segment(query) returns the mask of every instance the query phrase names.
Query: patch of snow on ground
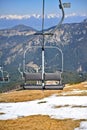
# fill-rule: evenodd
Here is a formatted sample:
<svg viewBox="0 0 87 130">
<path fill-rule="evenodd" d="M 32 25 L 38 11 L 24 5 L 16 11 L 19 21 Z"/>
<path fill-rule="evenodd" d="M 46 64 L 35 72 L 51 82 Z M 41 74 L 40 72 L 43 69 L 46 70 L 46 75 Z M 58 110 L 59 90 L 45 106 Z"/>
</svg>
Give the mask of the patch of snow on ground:
<svg viewBox="0 0 87 130">
<path fill-rule="evenodd" d="M 73 129 L 75 130 L 87 130 L 87 121 L 83 121 L 80 123 L 80 127 L 78 128 Z"/>
<path fill-rule="evenodd" d="M 11 103 L 0 103 L 0 111 L 6 114 L 0 115 L 0 120 L 12 119 L 24 116 L 36 115 L 40 114 L 41 115 L 48 115 L 52 118 L 61 119 L 67 118 L 76 119 L 87 119 L 87 96 L 58 96 L 54 95 L 40 100 L 29 101 L 27 102 Z M 57 106 L 62 106 L 58 108 L 56 108 L 54 107 Z M 78 106 L 78 107 L 72 107 L 73 106 Z M 80 106 L 82 106 L 84 107 L 79 107 Z"/>
<path fill-rule="evenodd" d="M 73 91 L 63 92 L 62 91 L 62 95 L 67 95 L 70 94 L 68 95 L 75 94 L 80 94 L 86 92 L 87 92 L 87 90 L 78 90 L 74 89 Z"/>
</svg>

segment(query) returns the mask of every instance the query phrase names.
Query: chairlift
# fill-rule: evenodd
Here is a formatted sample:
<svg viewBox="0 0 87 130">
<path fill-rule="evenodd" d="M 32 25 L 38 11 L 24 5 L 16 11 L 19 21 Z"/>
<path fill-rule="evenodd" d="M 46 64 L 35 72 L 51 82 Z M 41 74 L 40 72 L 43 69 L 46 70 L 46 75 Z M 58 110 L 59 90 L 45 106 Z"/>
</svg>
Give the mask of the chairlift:
<svg viewBox="0 0 87 130">
<path fill-rule="evenodd" d="M 20 65 L 18 69 L 21 74 L 21 75 L 25 82 L 23 88 L 26 89 L 35 89 L 39 90 L 37 89 L 42 89 L 42 88 L 47 90 L 47 89 L 51 90 L 52 89 L 61 89 L 63 88 L 61 87 L 65 85 L 62 85 L 62 81 L 62 76 L 61 76 L 63 72 L 63 53 L 61 49 L 57 47 L 51 46 L 45 46 L 44 49 L 55 49 L 59 52 L 61 53 L 61 62 L 62 68 L 61 66 L 61 71 L 56 71 L 58 72 L 52 73 L 53 72 L 49 73 L 45 72 L 44 63 L 45 58 L 44 58 L 42 54 L 42 59 L 41 72 L 34 72 L 32 73 L 27 71 L 26 66 L 26 54 L 29 49 L 33 48 L 37 49 L 35 48 L 39 48 L 42 49 L 42 46 L 30 46 L 32 47 L 28 47 L 24 52 L 23 59 L 23 72 L 21 71 L 21 67 Z M 47 85 L 45 82 L 47 81 L 58 81 L 58 84 L 54 85 Z M 27 81 L 38 81 L 35 85 L 27 84 Z M 38 84 L 39 80 L 41 83 L 42 84 Z"/>
<path fill-rule="evenodd" d="M 65 6 L 64 7 L 61 1 L 62 0 L 59 0 L 60 4 L 59 6 L 62 8 L 59 8 L 63 11 L 62 12 L 63 15 L 59 23 L 55 28 L 54 30 L 48 33 L 45 33 L 44 30 L 44 12 L 45 0 L 43 0 L 43 5 L 42 20 L 42 32 L 34 34 L 37 35 L 42 35 L 42 46 L 33 46 L 29 47 L 24 51 L 23 60 L 23 72 L 22 72 L 19 66 L 19 71 L 21 74 L 24 80 L 24 84 L 22 85 L 23 89 L 36 90 L 61 90 L 65 87 L 64 86 L 62 82 L 63 65 L 63 53 L 61 49 L 57 47 L 51 46 L 45 46 L 45 35 L 53 35 L 56 29 L 58 29 L 58 27 L 62 24 L 64 17 L 64 9 L 63 9 Z M 27 72 L 26 69 L 26 55 L 27 51 L 31 48 L 41 48 L 42 54 L 41 53 L 42 57 L 42 66 L 41 64 L 42 69 L 41 69 L 42 71 L 41 72 L 31 73 Z M 59 71 L 52 73 L 46 73 L 45 70 L 45 50 L 46 48 L 50 49 L 51 48 L 57 49 L 61 54 L 61 60 L 62 64 L 61 62 L 62 68 L 61 66 L 61 71 Z M 56 81 L 59 83 L 52 85 L 54 84 L 46 84 L 46 81 Z M 36 81 L 36 84 L 28 84 L 27 81 Z M 41 83 L 40 85 L 37 81 L 40 81 Z M 69 6 L 68 4 L 67 6 Z"/>
<path fill-rule="evenodd" d="M 8 72 L 3 70 L 3 67 L 0 66 L 0 83 L 8 83 L 9 81 L 9 73 Z"/>
</svg>

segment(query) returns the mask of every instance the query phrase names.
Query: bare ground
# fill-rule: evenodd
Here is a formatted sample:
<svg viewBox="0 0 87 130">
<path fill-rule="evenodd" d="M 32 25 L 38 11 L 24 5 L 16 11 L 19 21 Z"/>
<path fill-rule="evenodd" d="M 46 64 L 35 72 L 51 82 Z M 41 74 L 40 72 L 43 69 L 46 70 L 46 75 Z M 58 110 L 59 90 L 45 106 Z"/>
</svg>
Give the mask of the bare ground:
<svg viewBox="0 0 87 130">
<path fill-rule="evenodd" d="M 87 96 L 87 82 L 82 82 L 84 83 L 70 85 L 66 85 L 64 89 L 65 90 L 48 90 L 42 91 L 44 90 L 40 91 L 42 90 L 28 90 L 16 91 L 5 93 L 1 93 L 0 96 L 0 102 L 18 102 L 29 101 L 37 99 L 41 99 L 45 97 L 47 97 L 53 94 L 57 94 L 59 96 L 65 95 L 66 96 Z"/>
<path fill-rule="evenodd" d="M 60 120 L 52 119 L 48 116 L 43 116 L 40 115 L 36 116 L 31 116 L 18 119 L 14 120 L 12 120 L 0 121 L 0 128 L 1 128 L 0 130 L 74 130 L 74 128 L 79 127 L 80 123 L 80 120 L 74 120 L 68 119 Z"/>
<path fill-rule="evenodd" d="M 37 115 L 37 117 L 35 114 L 34 116 L 22 117 L 18 119 L 12 120 L 0 120 L 0 130 L 74 130 L 74 128 L 79 127 L 80 123 L 82 120 L 63 119 L 59 120 L 57 119 L 53 119 L 48 116 Z M 0 102 L 18 102 L 29 101 L 37 99 L 39 99 L 49 96 L 53 94 L 57 94 L 58 96 L 62 95 L 61 96 L 65 94 L 66 96 L 68 95 L 79 96 L 77 95 L 83 96 L 87 96 L 87 82 L 82 82 L 84 83 L 70 85 L 66 85 L 66 86 L 62 92 L 62 90 L 58 91 L 54 90 L 56 91 L 35 91 L 37 90 L 33 91 L 32 90 L 30 91 L 26 90 L 22 91 L 17 91 L 6 93 L 0 94 Z M 77 93 L 73 93 L 73 91 L 77 91 Z"/>
</svg>

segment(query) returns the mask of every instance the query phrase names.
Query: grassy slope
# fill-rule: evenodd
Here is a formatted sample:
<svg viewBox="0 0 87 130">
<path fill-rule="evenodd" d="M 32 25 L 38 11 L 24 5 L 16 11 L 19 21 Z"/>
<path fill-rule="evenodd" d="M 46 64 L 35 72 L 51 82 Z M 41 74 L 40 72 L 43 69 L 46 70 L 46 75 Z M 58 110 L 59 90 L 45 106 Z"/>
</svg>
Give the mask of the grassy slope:
<svg viewBox="0 0 87 130">
<path fill-rule="evenodd" d="M 22 118 L 15 120 L 0 121 L 0 125 L 1 129 L 0 130 L 72 130 L 77 127 L 79 126 L 80 122 L 80 121 L 68 119 L 60 120 L 52 119 L 51 120 L 49 116 L 43 116 L 39 115 L 37 116 L 31 116 Z"/>
<path fill-rule="evenodd" d="M 0 130 L 74 130 L 74 128 L 78 127 L 80 124 L 81 120 L 76 120 L 66 119 L 62 120 L 52 119 L 48 116 L 36 115 L 38 116 L 33 116 L 23 117 L 18 119 L 12 120 L 4 120 L 6 121 L 0 120 Z M 64 93 L 70 92 L 77 89 L 78 90 L 87 90 L 87 82 L 85 82 L 83 83 L 69 86 L 68 84 L 63 91 L 43 91 L 45 92 L 41 91 L 17 91 L 8 93 L 0 94 L 0 102 L 12 102 L 27 101 L 31 100 L 45 98 L 43 97 L 49 96 L 55 93 L 59 95 L 62 95 Z M 77 94 L 71 94 L 74 95 L 83 95 L 83 96 L 87 95 L 87 92 L 83 91 L 85 92 Z M 69 95 L 68 93 L 67 95 Z"/>
<path fill-rule="evenodd" d="M 87 91 L 84 91 L 87 90 L 87 82 L 83 82 L 83 83 L 72 85 L 65 85 L 67 86 L 63 89 L 65 90 L 57 90 L 59 91 L 55 90 L 51 90 L 41 91 L 39 90 L 35 91 L 37 90 L 32 91 L 34 90 L 29 90 L 15 91 L 7 93 L 4 93 L 0 94 L 0 102 L 18 102 L 29 101 L 37 99 L 39 99 L 52 95 L 52 94 L 63 95 L 63 93 L 68 93 L 65 95 L 71 95 L 76 96 L 77 95 L 84 96 L 85 95 L 86 96 L 87 95 Z M 83 92 L 75 94 L 76 93 L 72 93 L 72 94 L 70 93 L 74 90 L 84 90 Z"/>
</svg>

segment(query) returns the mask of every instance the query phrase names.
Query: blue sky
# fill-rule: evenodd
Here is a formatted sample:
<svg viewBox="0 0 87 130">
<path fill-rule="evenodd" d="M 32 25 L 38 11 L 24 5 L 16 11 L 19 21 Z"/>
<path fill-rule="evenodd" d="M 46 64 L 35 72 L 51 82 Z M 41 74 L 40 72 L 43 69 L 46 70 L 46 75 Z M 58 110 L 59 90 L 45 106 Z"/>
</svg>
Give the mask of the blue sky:
<svg viewBox="0 0 87 130">
<path fill-rule="evenodd" d="M 36 14 L 41 14 L 42 8 L 41 9 L 42 5 L 42 0 L 0 0 L 0 15 L 13 14 L 21 15 L 28 14 L 33 14 L 38 13 Z M 71 8 L 69 9 L 64 10 L 67 12 L 65 13 L 71 13 L 73 12 L 81 14 L 83 13 L 87 14 L 87 0 L 61 0 L 64 2 L 71 2 Z M 45 0 L 45 12 L 46 14 L 51 13 L 57 13 L 59 11 L 58 6 L 59 3 L 58 0 Z"/>
<path fill-rule="evenodd" d="M 37 29 L 41 29 L 42 25 L 41 24 L 42 6 L 42 4 L 43 0 L 0 0 L 0 29 L 5 28 L 7 28 L 12 27 L 18 24 L 22 24 L 33 27 Z M 71 23 L 80 22 L 87 18 L 87 0 L 62 0 L 63 3 L 68 2 L 72 3 L 71 4 L 71 8 L 67 9 L 63 9 L 65 10 L 65 16 L 64 23 Z M 45 14 L 47 19 L 45 19 L 45 28 L 51 27 L 57 24 L 59 19 L 61 18 L 61 10 L 59 8 L 59 0 L 45 0 Z M 33 15 L 33 14 L 37 14 L 38 15 Z"/>
</svg>

